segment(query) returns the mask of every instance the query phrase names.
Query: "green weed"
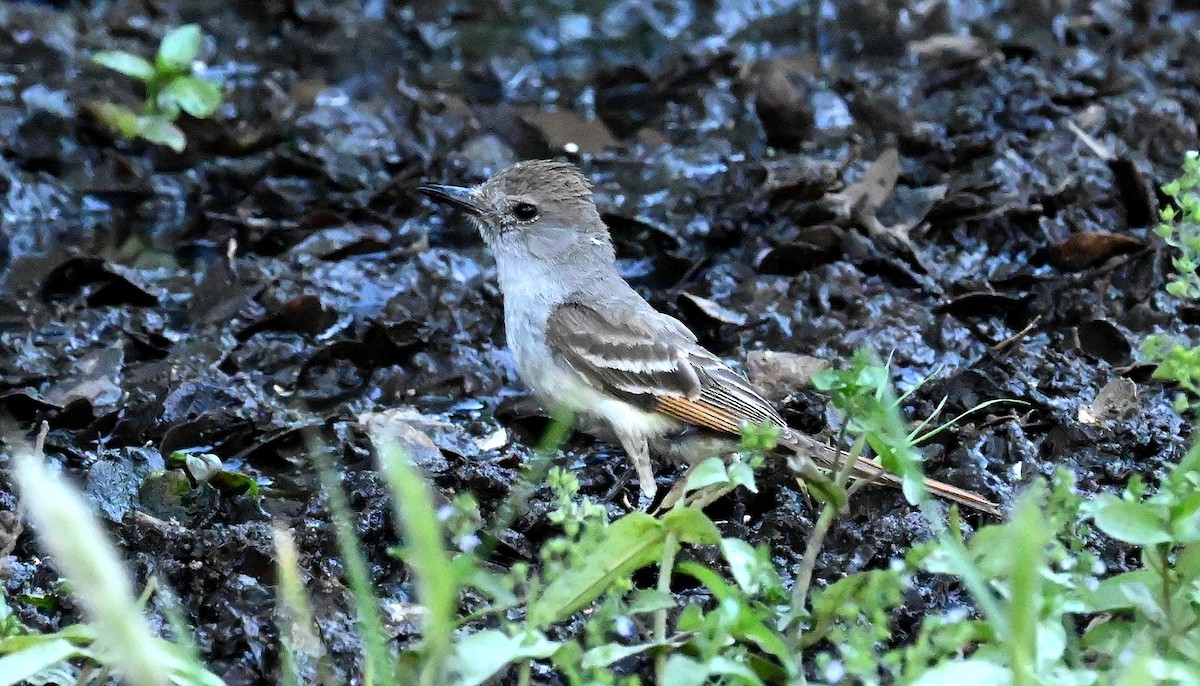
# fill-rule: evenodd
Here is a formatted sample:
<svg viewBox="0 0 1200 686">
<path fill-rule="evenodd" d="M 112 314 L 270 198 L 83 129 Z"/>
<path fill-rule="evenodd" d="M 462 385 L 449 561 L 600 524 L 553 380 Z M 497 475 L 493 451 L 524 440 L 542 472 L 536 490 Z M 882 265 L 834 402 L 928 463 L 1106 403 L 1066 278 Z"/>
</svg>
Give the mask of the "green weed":
<svg viewBox="0 0 1200 686">
<path fill-rule="evenodd" d="M 163 38 L 153 61 L 125 51 L 101 51 L 92 56 L 93 62 L 141 82 L 146 89 L 141 113 L 111 102 L 98 103 L 90 109 L 104 123 L 128 138 L 139 138 L 169 147 L 179 153 L 186 147 L 186 136 L 174 123 L 182 111 L 200 120 L 212 116 L 220 106 L 223 97 L 221 84 L 193 75 L 193 65 L 199 54 L 203 37 L 198 25 L 188 24 L 168 32 Z"/>
</svg>

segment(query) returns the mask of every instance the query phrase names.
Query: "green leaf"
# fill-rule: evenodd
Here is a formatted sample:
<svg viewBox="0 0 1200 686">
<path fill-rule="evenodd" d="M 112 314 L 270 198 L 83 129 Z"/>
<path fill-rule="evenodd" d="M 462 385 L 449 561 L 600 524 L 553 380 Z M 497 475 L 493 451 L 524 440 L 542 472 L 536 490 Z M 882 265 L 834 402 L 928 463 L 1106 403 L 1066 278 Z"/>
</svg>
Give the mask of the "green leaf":
<svg viewBox="0 0 1200 686">
<path fill-rule="evenodd" d="M 1133 622 L 1115 617 L 1093 622 L 1082 636 L 1081 646 L 1098 654 L 1115 655 L 1120 653 L 1127 649 L 1131 642 L 1135 630 Z M 1139 625 L 1137 632 L 1143 630 Z"/>
<path fill-rule="evenodd" d="M 221 102 L 222 96 L 221 87 L 216 83 L 193 77 L 182 77 L 171 80 L 159 93 L 157 103 L 164 112 L 177 112 L 181 109 L 196 118 L 203 119 L 215 113 Z"/>
<path fill-rule="evenodd" d="M 660 647 L 655 643 L 650 643 L 631 645 L 627 646 L 613 643 L 608 643 L 588 650 L 583 656 L 580 662 L 580 666 L 585 669 L 590 669 L 598 667 L 605 667 L 613 663 L 627 658 Z"/>
<path fill-rule="evenodd" d="M 742 486 L 752 493 L 758 492 L 754 476 L 754 471 L 749 465 L 744 462 L 739 461 L 732 464 L 728 467 L 729 479 L 731 483 Z"/>
<path fill-rule="evenodd" d="M 1171 508 L 1171 527 L 1173 534 L 1172 541 L 1178 544 L 1185 544 L 1200 541 L 1200 492 L 1193 492 L 1181 497 L 1180 501 Z"/>
<path fill-rule="evenodd" d="M 1049 673 L 1060 661 L 1066 649 L 1067 637 L 1062 621 L 1047 620 L 1038 623 L 1036 631 L 1037 640 L 1036 645 L 1036 668 L 1039 673 Z"/>
<path fill-rule="evenodd" d="M 465 584 L 491 600 L 493 605 L 514 606 L 519 602 L 510 582 L 506 577 L 481 566 L 476 566 L 470 557 L 464 556 L 455 559 L 456 565 L 462 568 L 459 572 Z"/>
<path fill-rule="evenodd" d="M 772 451 L 777 445 L 780 429 L 769 422 L 764 421 L 760 424 L 748 424 L 742 427 L 741 450 L 746 452 L 757 453 L 767 453 Z"/>
<path fill-rule="evenodd" d="M 81 649 L 66 640 L 59 638 L 38 637 L 40 641 L 0 658 L 0 686 L 12 686 L 20 683 L 46 669 L 78 654 Z M 8 641 L 0 642 L 1 651 Z"/>
<path fill-rule="evenodd" d="M 672 509 L 660 520 L 669 532 L 676 534 L 681 541 L 689 543 L 714 545 L 721 541 L 720 532 L 710 518 L 701 511 L 690 507 Z"/>
<path fill-rule="evenodd" d="M 182 152 L 186 145 L 186 136 L 179 128 L 163 117 L 152 115 L 138 117 L 139 135 L 146 140 L 152 143 L 164 145 L 177 152 Z"/>
<path fill-rule="evenodd" d="M 708 661 L 709 673 L 714 675 L 718 674 L 736 677 L 744 684 L 752 686 L 763 686 L 764 682 L 747 663 L 719 655 Z"/>
<path fill-rule="evenodd" d="M 1127 597 L 1133 606 L 1153 622 L 1162 625 L 1169 625 L 1169 618 L 1165 609 L 1160 603 L 1161 594 L 1156 592 L 1148 584 L 1128 583 L 1120 587 L 1121 592 Z"/>
<path fill-rule="evenodd" d="M 676 629 L 681 632 L 691 632 L 700 630 L 705 620 L 704 611 L 697 605 L 686 605 L 680 614 L 676 624 Z"/>
<path fill-rule="evenodd" d="M 822 621 L 828 621 L 840 615 L 842 611 L 852 599 L 856 597 L 869 582 L 868 573 L 859 573 L 850 575 L 833 583 L 825 589 L 814 592 L 812 604 L 814 617 Z"/>
<path fill-rule="evenodd" d="M 539 597 L 529 605 L 528 619 L 534 626 L 546 626 L 572 614 L 597 598 L 618 580 L 626 578 L 634 571 L 650 564 L 660 558 L 668 529 L 658 520 L 643 512 L 633 512 L 617 520 L 604 529 L 597 539 L 581 543 L 569 566 L 550 582 Z"/>
<path fill-rule="evenodd" d="M 154 66 L 147 60 L 137 55 L 122 51 L 101 51 L 93 54 L 90 60 L 94 63 L 143 82 L 147 82 L 154 78 L 155 74 Z"/>
<path fill-rule="evenodd" d="M 1140 686 L 1157 683 L 1196 684 L 1198 680 L 1193 673 L 1178 679 L 1173 679 L 1162 673 L 1169 663 L 1161 659 L 1156 659 L 1154 650 L 1149 641 L 1142 636 L 1138 637 L 1112 654 L 1121 654 L 1122 659 L 1114 670 L 1110 682 L 1115 686 Z"/>
<path fill-rule="evenodd" d="M 160 71 L 180 73 L 186 73 L 190 71 L 192 63 L 198 56 L 202 38 L 200 28 L 195 24 L 189 24 L 178 27 L 166 34 L 162 40 L 156 59 L 156 63 Z"/>
<path fill-rule="evenodd" d="M 692 576 L 706 586 L 717 600 L 721 601 L 732 599 L 740 602 L 743 598 L 736 588 L 732 586 L 714 571 L 707 567 L 694 562 L 681 562 L 677 567 L 677 571 Z M 696 606 L 687 606 L 691 608 Z"/>
<path fill-rule="evenodd" d="M 692 467 L 687 476 L 686 492 L 691 492 L 710 485 L 725 484 L 729 482 L 729 478 L 724 461 L 716 457 L 706 459 Z"/>
<path fill-rule="evenodd" d="M 1103 580 L 1098 585 L 1086 598 L 1087 611 L 1094 613 L 1128 609 L 1134 607 L 1128 595 L 1122 588 L 1131 585 L 1145 586 L 1149 585 L 1157 587 L 1161 585 L 1160 577 L 1155 571 L 1147 569 L 1141 569 L 1124 573 Z"/>
<path fill-rule="evenodd" d="M 459 678 L 453 683 L 463 686 L 481 686 L 509 664 L 529 659 L 545 659 L 554 654 L 561 645 L 557 642 L 551 641 L 539 632 L 529 631 L 524 635 L 510 636 L 499 630 L 483 630 L 457 641 L 454 650 L 451 666 Z"/>
<path fill-rule="evenodd" d="M 1103 494 L 1097 497 L 1097 506 L 1093 518 L 1098 528 L 1115 539 L 1136 545 L 1145 546 L 1168 542 L 1172 540 L 1167 524 L 1155 506 L 1145 503 L 1138 503 L 1122 500 L 1110 494 Z"/>
<path fill-rule="evenodd" d="M 735 581 L 744 592 L 750 595 L 754 595 L 758 593 L 761 560 L 755 548 L 745 541 L 735 538 L 726 538 L 721 541 L 721 550 L 729 566 Z"/>
<path fill-rule="evenodd" d="M 424 634 L 424 645 L 428 662 L 435 668 L 450 650 L 463 574 L 453 564 L 443 544 L 443 533 L 429 486 L 397 442 L 387 442 L 378 451 L 380 467 L 392 492 L 394 510 L 405 543 L 404 558 L 416 577 L 418 596 L 426 611 Z"/>
<path fill-rule="evenodd" d="M 969 684 L 973 686 L 1006 686 L 1012 683 L 1012 674 L 1007 668 L 981 659 L 968 659 L 964 660 L 944 662 L 925 672 L 914 682 L 912 686 L 944 686 L 948 684 Z"/>
<path fill-rule="evenodd" d="M 1014 510 L 1011 532 L 1015 537 L 1008 562 L 1011 566 L 1008 573 L 1010 594 L 1007 645 L 1010 657 L 1009 664 L 1016 673 L 1032 673 L 1036 668 L 1035 661 L 1038 654 L 1038 618 L 1045 580 L 1047 544 L 1054 535 L 1042 509 L 1043 497 L 1042 489 L 1030 489 L 1022 494 Z"/>
<path fill-rule="evenodd" d="M 235 495 L 244 495 L 250 497 L 256 497 L 259 493 L 259 485 L 255 478 L 249 475 L 234 471 L 222 470 L 211 476 L 210 483 L 220 491 Z"/>
<path fill-rule="evenodd" d="M 832 480 L 828 478 L 811 478 L 805 477 L 804 484 L 809 492 L 820 502 L 831 506 L 840 511 L 845 505 L 848 498 L 846 490 L 838 485 Z"/>
<path fill-rule="evenodd" d="M 1177 571 L 1183 579 L 1191 581 L 1200 579 L 1200 543 L 1191 543 L 1177 553 L 1175 566 Z"/>
<path fill-rule="evenodd" d="M 108 127 L 127 138 L 138 137 L 141 133 L 141 127 L 138 114 L 128 109 L 112 103 L 103 103 L 89 106 L 89 111 Z"/>
<path fill-rule="evenodd" d="M 44 610 L 57 611 L 61 600 L 56 596 L 52 595 L 42 595 L 18 594 L 15 598 L 21 602 Z"/>
<path fill-rule="evenodd" d="M 653 589 L 642 589 L 637 592 L 629 605 L 628 613 L 633 614 L 643 614 L 665 609 L 673 609 L 676 605 L 675 599 L 671 594 Z"/>
<path fill-rule="evenodd" d="M 1188 481 L 1190 477 L 1200 472 L 1200 441 L 1196 441 L 1180 461 L 1172 470 L 1168 477 L 1168 482 L 1174 490 L 1182 489 L 1185 493 L 1189 488 Z M 1186 351 L 1191 353 L 1194 361 L 1200 364 L 1200 351 Z M 1160 338 L 1160 342 L 1165 348 L 1167 341 Z M 1182 346 L 1178 346 L 1182 354 L 1188 354 L 1182 352 Z M 1189 365 L 1194 369 L 1196 365 Z"/>
<path fill-rule="evenodd" d="M 706 665 L 676 652 L 669 656 L 663 671 L 661 683 L 673 686 L 700 686 L 705 683 L 709 675 L 709 671 Z"/>
<path fill-rule="evenodd" d="M 750 641 L 766 652 L 774 656 L 785 669 L 793 663 L 792 651 L 779 634 L 767 627 L 759 613 L 748 607 L 746 599 L 742 593 L 727 583 L 711 569 L 692 562 L 683 562 L 677 566 L 678 572 L 690 575 L 705 585 L 722 604 L 722 609 L 733 608 L 736 613 L 735 620 L 731 630 L 733 636 Z M 678 628 L 685 631 L 682 617 L 681 617 Z"/>
</svg>

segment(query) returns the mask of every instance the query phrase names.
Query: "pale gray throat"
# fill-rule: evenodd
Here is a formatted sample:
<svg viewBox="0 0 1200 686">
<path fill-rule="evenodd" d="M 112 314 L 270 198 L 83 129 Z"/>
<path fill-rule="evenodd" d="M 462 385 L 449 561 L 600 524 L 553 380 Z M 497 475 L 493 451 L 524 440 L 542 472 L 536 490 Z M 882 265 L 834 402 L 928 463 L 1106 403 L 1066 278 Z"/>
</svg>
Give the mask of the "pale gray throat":
<svg viewBox="0 0 1200 686">
<path fill-rule="evenodd" d="M 498 280 L 505 302 L 506 312 L 512 307 L 525 312 L 540 312 L 545 317 L 555 307 L 579 294 L 585 302 L 597 295 L 599 290 L 617 287 L 628 288 L 617 272 L 611 244 L 579 233 L 564 231 L 541 236 L 515 237 L 499 237 L 491 246 L 497 265 Z"/>
<path fill-rule="evenodd" d="M 560 250 L 549 260 L 531 253 L 529 245 L 514 237 L 503 237 L 493 243 L 492 248 L 496 261 L 498 279 L 503 298 L 506 342 L 522 379 L 540 395 L 548 390 L 539 387 L 547 365 L 555 364 L 555 358 L 545 342 L 547 320 L 554 309 L 566 302 L 574 300 L 587 303 L 629 288 L 616 271 L 610 248 L 597 244 L 559 246 Z"/>
</svg>

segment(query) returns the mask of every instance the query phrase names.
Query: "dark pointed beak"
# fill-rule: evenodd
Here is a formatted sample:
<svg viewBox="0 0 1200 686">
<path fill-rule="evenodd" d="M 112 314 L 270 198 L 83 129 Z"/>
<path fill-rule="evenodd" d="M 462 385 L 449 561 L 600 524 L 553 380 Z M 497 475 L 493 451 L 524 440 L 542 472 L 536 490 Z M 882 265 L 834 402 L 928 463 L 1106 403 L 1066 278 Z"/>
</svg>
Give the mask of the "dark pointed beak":
<svg viewBox="0 0 1200 686">
<path fill-rule="evenodd" d="M 422 193 L 437 201 L 451 205 L 476 215 L 482 214 L 484 210 L 475 197 L 470 188 L 438 184 L 422 185 L 418 190 Z"/>
</svg>

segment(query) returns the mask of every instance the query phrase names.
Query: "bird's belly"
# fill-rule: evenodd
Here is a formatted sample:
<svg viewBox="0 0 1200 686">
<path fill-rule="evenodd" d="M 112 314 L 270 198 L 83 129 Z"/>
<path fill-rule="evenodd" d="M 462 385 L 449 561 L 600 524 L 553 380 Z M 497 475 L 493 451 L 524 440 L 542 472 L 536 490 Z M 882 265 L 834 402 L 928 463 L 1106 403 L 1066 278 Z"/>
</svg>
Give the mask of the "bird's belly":
<svg viewBox="0 0 1200 686">
<path fill-rule="evenodd" d="M 578 373 L 558 360 L 545 343 L 544 322 L 538 322 L 533 311 L 517 309 L 516 304 L 525 300 L 507 299 L 506 304 L 506 339 L 521 379 L 550 411 L 568 411 L 581 430 L 607 440 L 644 439 L 651 440 L 679 429 L 684 425 L 672 418 L 643 410 L 629 403 L 599 391 L 582 379 Z"/>
<path fill-rule="evenodd" d="M 604 394 L 585 382 L 572 369 L 553 364 L 549 364 L 539 371 L 531 371 L 526 381 L 548 408 L 563 410 L 572 413 L 577 424 L 585 431 L 606 439 L 611 439 L 618 436 L 643 436 L 649 439 L 674 431 L 681 426 L 677 420 L 652 412 L 648 412 L 620 399 Z"/>
</svg>

